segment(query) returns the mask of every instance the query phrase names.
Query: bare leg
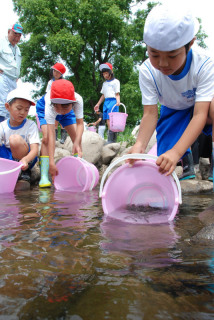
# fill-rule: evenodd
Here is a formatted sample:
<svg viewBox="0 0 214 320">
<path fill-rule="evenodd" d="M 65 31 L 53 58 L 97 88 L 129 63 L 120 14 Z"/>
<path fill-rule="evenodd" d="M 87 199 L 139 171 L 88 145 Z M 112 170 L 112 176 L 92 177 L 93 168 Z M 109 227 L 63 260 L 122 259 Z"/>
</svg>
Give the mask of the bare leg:
<svg viewBox="0 0 214 320">
<path fill-rule="evenodd" d="M 40 153 L 41 156 L 48 156 L 48 138 L 47 125 L 43 125 L 41 126 L 42 134 L 42 141 Z"/>
<path fill-rule="evenodd" d="M 70 137 L 73 143 L 75 141 L 76 135 L 76 124 L 71 124 L 73 125 L 69 125 L 65 127 L 66 130 Z"/>
<path fill-rule="evenodd" d="M 15 135 L 11 135 L 9 139 L 10 147 L 12 154 L 13 158 L 20 160 L 27 155 L 29 151 L 29 147 L 27 143 L 20 135 L 14 134 Z"/>
</svg>

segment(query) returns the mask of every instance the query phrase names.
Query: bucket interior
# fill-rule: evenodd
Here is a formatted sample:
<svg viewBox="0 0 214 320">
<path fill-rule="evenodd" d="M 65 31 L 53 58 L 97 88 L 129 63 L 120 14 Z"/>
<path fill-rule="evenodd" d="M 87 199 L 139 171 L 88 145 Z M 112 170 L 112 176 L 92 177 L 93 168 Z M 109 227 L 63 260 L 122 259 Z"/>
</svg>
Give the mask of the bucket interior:
<svg viewBox="0 0 214 320">
<path fill-rule="evenodd" d="M 19 173 L 21 169 L 17 169 L 17 170 L 13 172 L 9 172 L 4 174 L 0 174 L 0 193 L 8 193 L 13 192 L 18 178 Z M 0 161 L 0 172 L 2 173 L 18 168 L 20 164 L 19 162 L 14 161 L 1 158 Z"/>
<path fill-rule="evenodd" d="M 86 167 L 78 158 L 72 157 L 65 157 L 58 161 L 56 165 L 58 169 L 58 174 L 55 178 L 54 183 L 56 189 L 58 190 L 62 190 L 74 192 L 79 192 L 84 191 L 87 189 L 88 181 L 88 171 Z"/>
<path fill-rule="evenodd" d="M 174 215 L 178 208 L 178 191 L 174 179 L 170 176 L 165 176 L 159 173 L 158 168 L 155 163 L 148 161 L 137 161 L 132 168 L 127 164 L 120 167 L 114 171 L 107 181 L 103 189 L 102 202 L 104 213 L 116 219 L 122 220 L 127 222 L 144 224 L 149 223 L 163 223 L 169 221 L 171 216 Z"/>
</svg>

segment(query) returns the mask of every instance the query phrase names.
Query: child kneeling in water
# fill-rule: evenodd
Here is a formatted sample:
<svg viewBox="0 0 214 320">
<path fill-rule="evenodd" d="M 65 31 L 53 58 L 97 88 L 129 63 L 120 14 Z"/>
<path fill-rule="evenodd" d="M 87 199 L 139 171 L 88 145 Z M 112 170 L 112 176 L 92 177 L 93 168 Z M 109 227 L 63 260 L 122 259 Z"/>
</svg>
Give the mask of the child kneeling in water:
<svg viewBox="0 0 214 320">
<path fill-rule="evenodd" d="M 7 119 L 0 123 L 0 158 L 2 158 L 19 161 L 23 164 L 21 174 L 19 178 L 20 180 L 24 180 L 30 182 L 31 170 L 37 161 L 37 156 L 38 156 L 40 140 L 37 126 L 34 121 L 27 119 L 27 116 L 31 105 L 35 105 L 32 99 L 23 89 L 17 88 L 9 93 L 7 97 L 7 101 L 5 104 L 5 108 L 9 111 L 10 115 L 9 119 Z"/>
</svg>

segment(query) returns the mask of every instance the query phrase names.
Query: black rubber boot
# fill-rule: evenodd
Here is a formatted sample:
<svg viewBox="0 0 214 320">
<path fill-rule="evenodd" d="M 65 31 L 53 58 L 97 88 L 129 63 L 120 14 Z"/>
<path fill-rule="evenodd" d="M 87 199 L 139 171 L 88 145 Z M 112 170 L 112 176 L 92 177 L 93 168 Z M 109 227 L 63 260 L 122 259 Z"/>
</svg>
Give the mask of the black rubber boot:
<svg viewBox="0 0 214 320">
<path fill-rule="evenodd" d="M 193 158 L 192 153 L 188 153 L 185 157 L 182 158 L 182 161 L 183 173 L 179 180 L 183 180 L 194 179 L 196 177 L 194 167 Z"/>
<path fill-rule="evenodd" d="M 67 133 L 65 129 L 61 129 L 61 138 L 60 143 L 63 144 L 64 144 L 65 141 L 67 137 Z"/>
<path fill-rule="evenodd" d="M 110 130 L 108 130 L 108 138 L 107 142 L 108 144 L 116 142 L 115 141 L 115 132 L 114 132 Z"/>
<path fill-rule="evenodd" d="M 211 181 L 212 183 L 213 179 L 213 157 L 211 157 L 211 161 L 209 162 L 211 162 L 210 166 L 209 177 L 208 176 L 208 181 Z"/>
<path fill-rule="evenodd" d="M 56 142 L 58 139 L 58 129 L 55 129 L 56 138 Z"/>
<path fill-rule="evenodd" d="M 116 144 L 117 140 L 117 132 L 114 132 L 114 141 Z"/>
<path fill-rule="evenodd" d="M 18 178 L 18 180 L 21 180 L 26 181 L 30 183 L 31 179 L 31 171 L 28 167 L 28 169 L 24 171 L 21 170 L 20 174 Z"/>
</svg>

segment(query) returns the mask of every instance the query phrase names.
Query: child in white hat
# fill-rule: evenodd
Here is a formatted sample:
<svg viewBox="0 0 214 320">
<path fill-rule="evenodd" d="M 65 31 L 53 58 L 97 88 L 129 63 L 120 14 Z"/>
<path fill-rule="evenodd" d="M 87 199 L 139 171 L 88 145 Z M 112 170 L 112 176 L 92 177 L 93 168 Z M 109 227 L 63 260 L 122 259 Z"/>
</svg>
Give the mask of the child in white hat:
<svg viewBox="0 0 214 320">
<path fill-rule="evenodd" d="M 110 127 L 109 114 L 112 110 L 113 106 L 116 105 L 114 109 L 113 108 L 113 112 L 117 112 L 119 111 L 120 99 L 120 81 L 114 77 L 112 64 L 108 62 L 107 62 L 100 65 L 99 68 L 103 77 L 105 81 L 102 86 L 101 93 L 102 94 L 98 102 L 95 106 L 94 108 L 95 112 L 100 109 L 100 105 L 104 102 L 103 109 L 103 120 L 107 120 L 106 121 L 108 128 L 108 143 L 111 143 L 116 142 L 117 137 L 117 133 L 110 130 Z"/>
<path fill-rule="evenodd" d="M 18 88 L 9 93 L 7 97 L 7 101 L 5 104 L 5 106 L 8 111 L 11 117 L 0 123 L 0 158 L 2 158 L 19 161 L 23 164 L 21 174 L 19 179 L 24 180 L 30 182 L 30 176 L 31 172 L 30 169 L 34 166 L 37 161 L 37 156 L 39 151 L 39 147 L 40 141 L 38 129 L 34 121 L 27 119 L 27 116 L 31 105 L 35 105 L 32 99 L 27 92 L 22 89 Z"/>
<path fill-rule="evenodd" d="M 142 95 L 142 102 L 144 106 L 144 112 L 136 142 L 132 148 L 130 153 L 145 153 L 146 148 L 151 137 L 155 129 L 157 130 L 157 151 L 158 155 L 157 164 L 161 173 L 171 174 L 175 168 L 179 160 L 183 157 L 183 164 L 186 168 L 183 173 L 183 179 L 195 178 L 192 155 L 189 148 L 202 131 L 206 123 L 211 102 L 214 96 L 214 63 L 210 58 L 203 54 L 197 52 L 192 47 L 196 38 L 195 36 L 198 30 L 198 23 L 189 11 L 179 7 L 179 2 L 177 5 L 173 2 L 173 7 L 169 6 L 159 5 L 152 9 L 146 20 L 144 30 L 144 42 L 146 43 L 149 58 L 141 65 L 139 72 L 139 82 Z M 158 101 L 161 105 L 160 117 L 158 120 Z M 131 159 L 129 163 L 134 163 Z"/>
<path fill-rule="evenodd" d="M 69 80 L 61 79 L 53 82 L 51 86 L 51 90 L 46 94 L 45 99 L 45 118 L 47 122 L 48 130 L 48 142 L 49 164 L 49 172 L 51 175 L 53 181 L 58 172 L 54 159 L 55 145 L 55 120 L 59 121 L 59 122 L 65 129 L 69 135 L 73 143 L 72 154 L 78 154 L 79 157 L 82 157 L 82 149 L 81 145 L 83 130 L 84 132 L 83 111 L 83 99 L 79 94 L 75 92 L 73 84 Z"/>
</svg>

